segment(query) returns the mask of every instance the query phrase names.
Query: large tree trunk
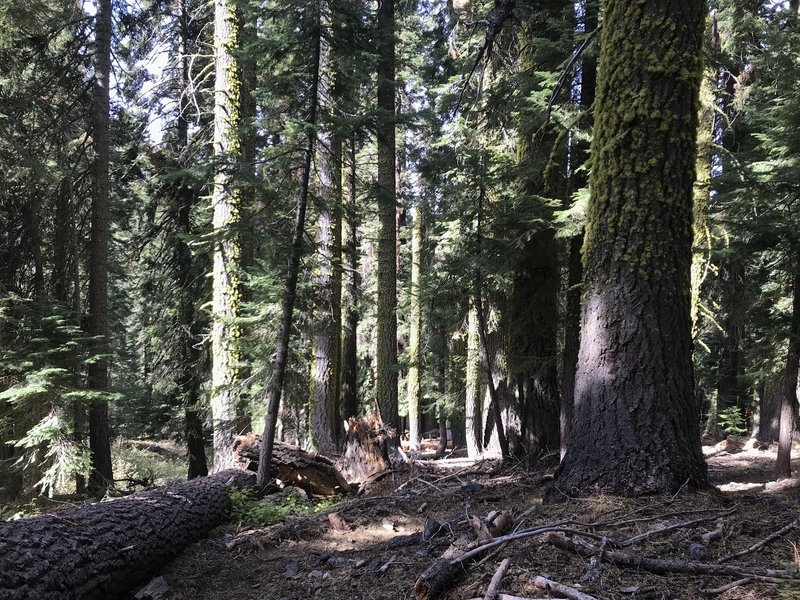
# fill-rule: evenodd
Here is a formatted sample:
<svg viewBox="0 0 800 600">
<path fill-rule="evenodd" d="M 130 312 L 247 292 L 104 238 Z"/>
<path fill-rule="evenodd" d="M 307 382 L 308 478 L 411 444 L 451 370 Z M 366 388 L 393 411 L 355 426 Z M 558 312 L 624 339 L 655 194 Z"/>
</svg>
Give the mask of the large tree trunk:
<svg viewBox="0 0 800 600">
<path fill-rule="evenodd" d="M 314 279 L 316 296 L 313 328 L 314 358 L 312 365 L 312 426 L 314 441 L 318 449 L 324 452 L 333 452 L 338 446 L 339 399 L 341 336 L 341 290 L 342 286 L 341 263 L 342 237 L 341 210 L 342 137 L 333 131 L 332 119 L 336 102 L 335 67 L 329 38 L 333 30 L 333 18 L 329 0 L 320 0 L 320 23 L 322 30 L 320 49 L 319 80 L 318 89 L 320 116 L 315 166 L 319 205 L 317 233 L 316 271 Z"/>
<path fill-rule="evenodd" d="M 345 452 L 340 461 L 342 472 L 349 481 L 362 482 L 374 474 L 391 467 L 389 456 L 389 446 L 397 444 L 397 434 L 395 430 L 385 427 L 379 418 L 371 415 L 361 419 L 349 418 L 345 443 Z"/>
<path fill-rule="evenodd" d="M 214 240 L 213 263 L 213 320 L 211 334 L 212 365 L 211 398 L 214 455 L 213 471 L 222 470 L 233 466 L 233 443 L 236 433 L 236 416 L 239 357 L 237 344 L 242 331 L 236 321 L 240 315 L 241 285 L 241 245 L 238 230 L 241 220 L 241 191 L 237 173 L 241 156 L 241 70 L 234 55 L 241 46 L 241 30 L 239 12 L 232 0 L 215 0 L 214 42 L 215 66 L 214 156 L 217 163 L 212 196 Z"/>
<path fill-rule="evenodd" d="M 794 427 L 795 406 L 797 402 L 797 391 L 798 371 L 800 363 L 800 266 L 794 265 L 795 273 L 793 279 L 793 310 L 782 393 L 781 404 L 778 451 L 775 469 L 776 476 L 781 479 L 791 477 L 791 454 L 792 434 Z"/>
<path fill-rule="evenodd" d="M 705 12 L 703 3 L 663 3 L 633 4 L 620 0 L 605 0 L 595 127 L 592 149 L 591 197 L 586 231 L 583 322 L 572 436 L 548 499 L 603 492 L 626 495 L 654 494 L 674 491 L 688 483 L 690 487 L 706 486 L 708 480 L 700 445 L 699 414 L 694 398 L 690 316 L 691 204 L 695 154 L 696 110 L 701 72 L 700 53 Z"/>
<path fill-rule="evenodd" d="M 480 338 L 476 297 L 470 294 L 470 306 L 467 318 L 467 340 L 465 374 L 466 387 L 465 396 L 466 444 L 469 458 L 477 458 L 483 452 L 482 433 L 482 410 L 480 350 Z"/>
<path fill-rule="evenodd" d="M 39 599 L 56 600 L 123 598 L 137 582 L 144 581 L 189 544 L 203 537 L 222 520 L 229 505 L 228 490 L 244 488 L 254 483 L 253 476 L 237 469 L 215 475 L 110 501 L 21 520 L 0 523 L 0 596 L 7 600 Z"/>
<path fill-rule="evenodd" d="M 381 116 L 377 128 L 378 173 L 377 178 L 377 200 L 380 226 L 378 246 L 377 290 L 377 341 L 375 394 L 381 418 L 386 425 L 394 427 L 398 426 L 398 397 L 396 287 L 397 251 L 396 195 L 395 102 L 395 34 L 394 0 L 379 0 L 378 6 L 376 42 L 379 57 L 377 77 L 377 106 Z"/>
<path fill-rule="evenodd" d="M 98 0 L 96 18 L 94 59 L 95 67 L 92 134 L 95 157 L 92 167 L 93 187 L 91 214 L 90 264 L 89 271 L 89 334 L 98 340 L 97 354 L 105 355 L 109 350 L 108 287 L 108 254 L 110 233 L 109 182 L 111 35 L 112 11 L 112 0 Z M 107 400 L 99 399 L 93 401 L 89 410 L 89 442 L 92 458 L 92 469 L 89 480 L 89 488 L 92 493 L 100 495 L 113 481 L 110 445 L 110 428 Z M 106 358 L 91 362 L 88 368 L 88 388 L 94 391 L 107 391 L 109 386 L 109 365 Z"/>
</svg>

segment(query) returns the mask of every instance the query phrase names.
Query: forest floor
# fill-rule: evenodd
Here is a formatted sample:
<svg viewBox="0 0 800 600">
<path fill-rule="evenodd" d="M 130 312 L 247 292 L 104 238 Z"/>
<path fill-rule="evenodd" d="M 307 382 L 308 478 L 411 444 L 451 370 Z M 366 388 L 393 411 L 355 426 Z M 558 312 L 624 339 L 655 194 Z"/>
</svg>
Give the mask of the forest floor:
<svg viewBox="0 0 800 600">
<path fill-rule="evenodd" d="M 800 579 L 772 582 L 765 569 L 780 569 L 783 576 L 800 577 L 800 526 L 790 527 L 800 516 L 800 479 L 771 483 L 775 452 L 752 450 L 731 454 L 706 448 L 710 477 L 720 492 L 680 493 L 675 496 L 628 499 L 607 496 L 542 506 L 541 494 L 556 466 L 557 456 L 546 456 L 532 469 L 456 459 L 415 461 L 408 469 L 375 482 L 362 497 L 347 499 L 319 512 L 265 528 L 233 526 L 217 530 L 216 535 L 192 546 L 161 572 L 178 600 L 273 600 L 415 599 L 414 582 L 461 535 L 477 539 L 466 515 L 485 516 L 492 511 L 511 511 L 513 531 L 567 521 L 563 526 L 597 537 L 585 539 L 605 554 L 600 568 L 588 559 L 548 543 L 547 533 L 513 541 L 488 551 L 475 562 L 467 563 L 457 580 L 447 585 L 443 599 L 483 598 L 500 561 L 509 558 L 510 566 L 499 588 L 502 593 L 530 599 L 563 597 L 534 586 L 535 576 L 543 576 L 599 599 L 686 599 L 710 597 L 748 600 L 800 598 Z M 742 575 L 652 574 L 637 557 L 668 559 L 683 563 L 695 559 L 708 564 L 740 551 L 747 551 L 723 564 L 744 566 L 759 575 L 725 592 L 717 589 L 741 579 Z M 410 535 L 424 530 L 428 518 L 444 524 L 437 536 L 425 542 Z M 635 566 L 623 566 L 607 555 L 617 551 L 636 558 Z M 716 530 L 720 538 L 702 545 L 702 536 Z"/>
</svg>

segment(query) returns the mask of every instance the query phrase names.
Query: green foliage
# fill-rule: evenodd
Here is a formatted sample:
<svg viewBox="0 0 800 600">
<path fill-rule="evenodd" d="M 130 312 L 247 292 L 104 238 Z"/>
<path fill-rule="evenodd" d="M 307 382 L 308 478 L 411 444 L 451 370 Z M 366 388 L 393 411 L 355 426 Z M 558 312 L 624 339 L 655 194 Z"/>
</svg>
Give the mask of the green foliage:
<svg viewBox="0 0 800 600">
<path fill-rule="evenodd" d="M 295 490 L 287 490 L 280 493 L 259 499 L 256 493 L 251 490 L 231 492 L 230 497 L 231 506 L 230 511 L 230 520 L 243 526 L 262 527 L 280 522 L 294 516 L 303 516 L 326 510 L 340 500 L 336 497 L 315 501 L 302 498 Z"/>
<path fill-rule="evenodd" d="M 717 417 L 718 426 L 721 430 L 728 434 L 742 435 L 748 432 L 745 426 L 745 420 L 739 407 L 735 406 L 731 406 L 718 412 Z"/>
</svg>

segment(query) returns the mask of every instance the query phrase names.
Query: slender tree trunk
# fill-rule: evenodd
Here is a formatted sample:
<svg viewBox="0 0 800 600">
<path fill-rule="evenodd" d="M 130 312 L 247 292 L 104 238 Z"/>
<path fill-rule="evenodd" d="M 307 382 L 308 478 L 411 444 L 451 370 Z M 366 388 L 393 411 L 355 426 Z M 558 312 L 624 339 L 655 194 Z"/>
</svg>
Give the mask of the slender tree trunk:
<svg viewBox="0 0 800 600">
<path fill-rule="evenodd" d="M 483 450 L 482 437 L 482 427 L 481 386 L 480 341 L 479 324 L 477 306 L 477 299 L 474 295 L 470 295 L 470 306 L 467 321 L 467 347 L 465 373 L 466 385 L 465 404 L 466 442 L 469 459 L 479 457 Z"/>
<path fill-rule="evenodd" d="M 546 499 L 603 492 L 626 495 L 641 495 L 674 491 L 685 485 L 698 488 L 708 484 L 700 443 L 699 414 L 694 398 L 690 316 L 691 204 L 696 148 L 697 104 L 701 72 L 700 56 L 705 8 L 702 2 L 679 5 L 665 2 L 634 4 L 621 0 L 605 0 L 595 129 L 592 148 L 591 196 L 586 230 L 583 322 L 572 434 L 566 454 Z"/>
<path fill-rule="evenodd" d="M 99 340 L 97 352 L 104 355 L 109 351 L 108 294 L 108 257 L 110 233 L 109 185 L 111 37 L 112 7 L 111 0 L 97 0 L 94 61 L 95 65 L 93 126 L 93 144 L 95 156 L 92 168 L 93 180 L 89 280 L 89 333 Z M 94 400 L 89 408 L 89 433 L 92 458 L 92 469 L 89 480 L 89 489 L 93 494 L 101 495 L 107 487 L 113 483 L 108 406 L 107 400 Z M 109 386 L 109 364 L 105 357 L 88 365 L 88 388 L 93 391 L 107 391 Z"/>
<path fill-rule="evenodd" d="M 562 360 L 560 433 L 560 454 L 562 460 L 566 453 L 573 415 L 575 379 L 580 342 L 581 308 L 583 266 L 581 252 L 584 240 L 583 230 L 579 234 L 570 238 L 568 249 L 568 269 L 566 299 L 566 306 L 564 316 L 564 340 Z M 579 106 L 584 115 L 580 121 L 583 129 L 590 130 L 593 125 L 593 105 L 595 100 L 596 90 L 597 60 L 592 52 L 584 52 L 581 58 Z M 574 168 L 584 166 L 589 159 L 589 146 L 587 142 L 577 141 L 572 148 L 570 179 L 568 183 L 571 192 L 588 185 L 588 169 L 577 170 Z M 590 34 L 598 28 L 600 0 L 584 0 L 583 5 L 582 27 L 585 34 Z"/>
<path fill-rule="evenodd" d="M 796 264 L 793 279 L 793 299 L 791 328 L 789 334 L 789 340 L 781 403 L 778 451 L 775 469 L 776 476 L 780 479 L 791 477 L 791 448 L 797 397 L 798 368 L 800 364 L 800 268 Z"/>
<path fill-rule="evenodd" d="M 315 278 L 316 297 L 313 328 L 314 356 L 312 367 L 312 430 L 317 448 L 325 453 L 335 451 L 338 445 L 339 399 L 341 336 L 341 299 L 342 285 L 341 262 L 342 238 L 341 211 L 342 193 L 342 137 L 333 131 L 332 120 L 337 102 L 336 69 L 329 37 L 334 28 L 331 6 L 328 0 L 320 0 L 321 27 L 324 33 L 321 37 L 318 93 L 321 126 L 319 127 L 315 165 L 320 206 L 317 229 L 317 264 Z"/>
<path fill-rule="evenodd" d="M 343 413 L 343 420 L 358 416 L 358 394 L 357 383 L 358 377 L 357 332 L 359 317 L 358 307 L 360 291 L 358 223 L 356 176 L 356 153 L 355 138 L 351 137 L 349 147 L 349 158 L 343 166 L 343 177 L 347 182 L 346 204 L 342 213 L 342 227 L 344 234 L 343 246 L 344 258 L 344 282 L 342 303 L 344 314 L 342 350 L 341 388 Z"/>
<path fill-rule="evenodd" d="M 278 415 L 288 359 L 290 337 L 293 318 L 293 311 L 297 293 L 297 285 L 302 254 L 306 212 L 308 200 L 312 160 L 316 143 L 316 131 L 319 96 L 321 33 L 318 29 L 315 35 L 315 40 L 310 92 L 311 103 L 307 121 L 308 131 L 304 156 L 303 171 L 299 197 L 296 207 L 290 257 L 287 270 L 280 325 L 273 366 L 272 374 L 267 385 L 267 412 L 260 450 L 258 473 L 258 487 L 264 489 L 269 484 L 271 463 Z"/>
<path fill-rule="evenodd" d="M 409 358 L 409 366 L 407 382 L 407 393 L 409 428 L 409 445 L 411 450 L 419 450 L 420 416 L 422 393 L 420 382 L 421 378 L 421 341 L 422 323 L 421 300 L 421 274 L 425 208 L 421 200 L 416 206 L 412 234 L 412 259 L 411 286 L 409 296 L 410 309 L 409 338 L 408 354 Z"/>
<path fill-rule="evenodd" d="M 188 479 L 208 475 L 208 468 L 203 439 L 200 399 L 200 387 L 201 381 L 199 366 L 202 351 L 198 348 L 200 335 L 196 306 L 202 289 L 202 274 L 198 273 L 186 236 L 193 234 L 192 212 L 198 198 L 189 181 L 184 179 L 180 183 L 176 198 L 176 237 L 175 241 L 176 277 L 180 291 L 179 321 L 182 334 L 181 347 L 181 368 L 178 378 L 178 388 L 183 397 L 184 411 L 184 431 L 187 444 L 188 466 Z M 178 57 L 180 72 L 180 94 L 177 133 L 176 156 L 185 155 L 189 144 L 189 125 L 187 116 L 190 109 L 188 93 L 190 88 L 189 16 L 186 6 L 186 0 L 176 0 L 175 8 L 177 13 L 179 34 Z"/>
<path fill-rule="evenodd" d="M 213 288 L 211 345 L 212 355 L 211 406 L 214 441 L 213 471 L 220 471 L 233 466 L 233 443 L 236 433 L 236 418 L 238 371 L 239 365 L 238 344 L 241 333 L 239 324 L 241 293 L 241 246 L 239 232 L 241 221 L 241 189 L 237 178 L 241 153 L 241 72 L 234 55 L 241 47 L 240 19 L 233 0 L 215 0 L 215 21 L 214 38 L 216 78 L 215 86 L 214 149 L 216 164 L 212 202 L 214 235 Z"/>
<path fill-rule="evenodd" d="M 377 79 L 377 104 L 380 115 L 377 128 L 378 171 L 377 182 L 377 196 L 380 227 L 378 244 L 377 311 L 376 402 L 385 425 L 397 427 L 398 421 L 397 321 L 396 308 L 397 304 L 396 281 L 397 256 L 396 193 L 395 100 L 395 32 L 394 0 L 378 0 L 377 47 L 379 57 Z"/>
</svg>

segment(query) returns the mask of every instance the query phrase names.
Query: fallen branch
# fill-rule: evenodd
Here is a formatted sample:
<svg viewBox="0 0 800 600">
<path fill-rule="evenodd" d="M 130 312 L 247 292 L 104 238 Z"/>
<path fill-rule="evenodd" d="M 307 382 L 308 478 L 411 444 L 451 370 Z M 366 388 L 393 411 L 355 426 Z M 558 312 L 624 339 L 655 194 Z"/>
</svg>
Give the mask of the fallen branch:
<svg viewBox="0 0 800 600">
<path fill-rule="evenodd" d="M 752 583 L 753 579 L 749 577 L 739 579 L 725 585 L 716 588 L 706 589 L 701 589 L 701 593 L 708 595 L 718 595 L 735 588 Z"/>
<path fill-rule="evenodd" d="M 533 584 L 540 588 L 555 592 L 572 600 L 598 600 L 594 597 L 584 593 L 576 589 L 554 581 L 541 576 L 536 576 L 533 581 Z"/>
<path fill-rule="evenodd" d="M 675 524 L 665 527 L 652 530 L 632 537 L 615 544 L 619 547 L 626 547 L 646 540 L 654 536 L 670 532 L 675 530 L 694 526 L 698 524 L 706 522 L 717 517 L 716 515 L 712 516 L 700 518 L 694 520 Z M 730 514 L 731 510 L 726 513 L 722 513 L 725 515 Z"/>
<path fill-rule="evenodd" d="M 711 542 L 717 540 L 721 538 L 724 532 L 724 522 L 722 519 L 718 519 L 715 529 L 706 533 L 701 536 L 702 542 L 707 546 L 711 544 Z"/>
<path fill-rule="evenodd" d="M 740 577 L 767 578 L 778 580 L 800 580 L 800 574 L 787 570 L 739 565 L 726 565 L 711 563 L 690 562 L 678 560 L 662 559 L 625 554 L 625 553 L 606 550 L 602 552 L 602 560 L 619 566 L 631 567 L 658 574 L 681 573 L 697 575 L 723 575 Z M 600 549 L 582 540 L 568 538 L 562 535 L 551 534 L 547 537 L 547 542 L 561 549 L 573 552 L 583 556 L 597 556 L 601 555 Z"/>
<path fill-rule="evenodd" d="M 798 524 L 798 520 L 796 519 L 778 530 L 774 532 L 762 540 L 756 543 L 744 550 L 721 557 L 715 562 L 719 563 L 723 563 L 748 554 L 762 547 L 795 528 Z"/>
<path fill-rule="evenodd" d="M 506 558 L 500 564 L 492 578 L 483 600 L 497 600 L 499 590 L 502 580 L 506 573 L 510 564 L 510 559 Z"/>
</svg>

